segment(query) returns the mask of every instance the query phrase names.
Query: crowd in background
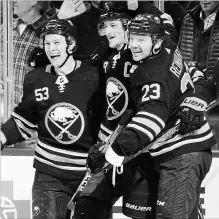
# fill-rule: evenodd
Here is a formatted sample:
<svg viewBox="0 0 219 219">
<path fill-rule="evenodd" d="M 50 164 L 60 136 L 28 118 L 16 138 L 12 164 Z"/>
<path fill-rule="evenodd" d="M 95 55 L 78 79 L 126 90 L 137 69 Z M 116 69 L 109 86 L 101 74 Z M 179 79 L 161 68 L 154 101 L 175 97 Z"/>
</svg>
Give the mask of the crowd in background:
<svg viewBox="0 0 219 219">
<path fill-rule="evenodd" d="M 14 103 L 15 107 L 19 103 L 22 92 L 23 81 L 25 74 L 37 65 L 44 64 L 46 57 L 37 59 L 36 56 L 42 52 L 39 47 L 40 45 L 40 32 L 42 27 L 52 18 L 69 19 L 73 22 L 77 29 L 78 33 L 78 47 L 75 55 L 76 59 L 88 59 L 100 54 L 104 47 L 107 46 L 107 41 L 101 32 L 101 28 L 98 23 L 99 7 L 98 9 L 99 1 L 75 1 L 70 8 L 68 0 L 62 1 L 13 1 L 13 13 L 14 17 L 13 30 L 13 70 Z M 207 78 L 215 80 L 215 84 L 218 84 L 219 78 L 216 73 L 219 65 L 217 61 L 219 57 L 219 42 L 218 35 L 219 27 L 218 8 L 219 2 L 215 1 L 206 1 L 213 4 L 213 8 L 210 14 L 204 11 L 205 6 L 199 4 L 204 1 L 164 1 L 164 12 L 169 15 L 168 19 L 172 19 L 175 25 L 176 33 L 173 40 L 178 44 L 184 59 L 188 63 L 195 64 L 198 69 L 205 72 Z M 154 1 L 148 1 L 126 0 L 130 10 L 137 14 L 143 9 L 148 8 L 148 13 L 159 13 L 159 9 L 154 6 Z M 215 133 L 218 129 L 216 119 L 214 115 L 210 122 Z M 218 98 L 218 89 L 216 89 L 214 99 Z"/>
</svg>

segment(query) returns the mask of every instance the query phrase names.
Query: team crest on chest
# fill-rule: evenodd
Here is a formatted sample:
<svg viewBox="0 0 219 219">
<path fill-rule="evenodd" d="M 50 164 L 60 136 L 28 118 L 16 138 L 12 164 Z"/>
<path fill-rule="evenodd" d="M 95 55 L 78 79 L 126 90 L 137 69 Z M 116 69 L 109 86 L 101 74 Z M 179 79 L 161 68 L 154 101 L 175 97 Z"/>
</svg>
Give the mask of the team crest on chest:
<svg viewBox="0 0 219 219">
<path fill-rule="evenodd" d="M 109 120 L 113 120 L 119 117 L 123 114 L 126 109 L 128 105 L 128 94 L 127 90 L 123 84 L 117 79 L 113 77 L 111 77 L 107 80 L 106 93 L 106 97 L 108 106 L 107 109 L 107 119 Z"/>
<path fill-rule="evenodd" d="M 84 130 L 85 124 L 83 115 L 81 111 L 75 106 L 69 103 L 68 103 L 63 102 L 56 104 L 49 108 L 46 115 L 45 120 L 46 127 L 49 132 L 55 140 L 56 139 L 59 143 L 66 144 L 71 144 L 77 141 L 81 136 Z"/>
</svg>

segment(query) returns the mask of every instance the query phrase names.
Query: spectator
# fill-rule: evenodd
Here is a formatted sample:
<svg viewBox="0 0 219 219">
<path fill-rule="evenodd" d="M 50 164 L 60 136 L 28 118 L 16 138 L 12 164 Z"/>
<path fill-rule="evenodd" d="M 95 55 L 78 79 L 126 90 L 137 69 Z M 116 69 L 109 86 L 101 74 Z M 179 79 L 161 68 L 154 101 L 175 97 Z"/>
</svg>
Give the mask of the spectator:
<svg viewBox="0 0 219 219">
<path fill-rule="evenodd" d="M 14 102 L 16 106 L 20 102 L 20 98 L 22 93 L 22 89 L 24 77 L 27 72 L 31 70 L 27 63 L 27 59 L 31 51 L 34 47 L 39 46 L 39 37 L 36 33 L 36 30 L 41 22 L 47 18 L 44 14 L 48 7 L 48 1 L 24 1 L 18 0 L 20 1 L 14 1 L 14 14 L 18 16 L 18 19 L 15 20 L 13 30 L 13 51 L 14 55 L 13 59 L 14 75 Z"/>
<path fill-rule="evenodd" d="M 203 71 L 208 79 L 213 79 L 217 88 L 219 82 L 218 80 L 219 78 L 216 74 L 215 68 L 217 61 L 219 57 L 219 40 L 217 36 L 219 31 L 219 15 L 218 11 L 219 3 L 218 1 L 200 1 L 199 5 L 190 11 L 185 17 L 182 24 L 179 41 L 179 47 L 184 59 L 188 64 L 193 63 L 199 70 Z M 208 117 L 209 122 L 215 134 L 217 141 L 219 141 L 218 124 L 214 122 L 216 117 Z M 219 95 L 218 89 L 216 89 L 213 94 L 212 98 L 217 98 Z"/>
<path fill-rule="evenodd" d="M 14 13 L 18 18 L 14 20 L 13 33 L 13 61 L 14 93 L 13 91 L 14 99 L 14 104 L 15 106 L 20 102 L 21 98 L 24 78 L 27 73 L 32 69 L 27 65 L 27 60 L 29 56 L 31 51 L 37 46 L 39 46 L 39 37 L 36 31 L 41 22 L 48 18 L 44 13 L 48 8 L 49 1 L 24 1 L 18 0 L 20 1 L 14 1 Z M 36 140 L 36 136 L 34 138 L 27 141 L 28 142 L 22 143 L 29 147 L 31 145 L 35 148 Z"/>
<path fill-rule="evenodd" d="M 200 4 L 188 13 L 185 17 L 182 24 L 180 36 L 179 41 L 179 47 L 182 53 L 184 59 L 187 63 L 191 62 L 195 62 L 198 69 L 205 72 L 205 76 L 208 78 L 212 78 L 215 76 L 213 71 L 216 63 L 219 57 L 218 53 L 219 45 L 219 41 L 216 36 L 217 36 L 219 29 L 219 17 L 218 10 L 219 2 L 215 1 L 200 1 Z"/>
</svg>

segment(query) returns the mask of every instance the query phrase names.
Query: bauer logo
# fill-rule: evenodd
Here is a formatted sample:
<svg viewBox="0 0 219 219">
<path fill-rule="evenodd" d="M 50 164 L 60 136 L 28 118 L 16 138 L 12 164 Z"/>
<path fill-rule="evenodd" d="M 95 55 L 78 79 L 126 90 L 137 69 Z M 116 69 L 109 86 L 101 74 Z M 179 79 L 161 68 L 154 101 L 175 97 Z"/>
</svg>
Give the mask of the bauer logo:
<svg viewBox="0 0 219 219">
<path fill-rule="evenodd" d="M 31 206 L 31 201 L 29 200 L 14 200 L 13 191 L 13 182 L 11 181 L 1 181 L 0 184 L 0 209 L 0 219 L 30 219 L 31 217 L 31 212 L 30 214 Z"/>
</svg>

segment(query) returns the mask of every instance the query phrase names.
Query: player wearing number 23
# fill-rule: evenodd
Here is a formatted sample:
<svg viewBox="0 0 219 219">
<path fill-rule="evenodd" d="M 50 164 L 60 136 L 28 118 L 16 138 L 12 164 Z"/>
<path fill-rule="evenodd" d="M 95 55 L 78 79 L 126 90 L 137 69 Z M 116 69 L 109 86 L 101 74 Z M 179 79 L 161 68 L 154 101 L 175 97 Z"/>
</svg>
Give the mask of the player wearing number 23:
<svg viewBox="0 0 219 219">
<path fill-rule="evenodd" d="M 181 219 L 198 218 L 198 207 L 201 182 L 209 170 L 212 158 L 211 151 L 211 147 L 216 143 L 208 123 L 204 116 L 204 110 L 210 100 L 212 88 L 212 84 L 204 78 L 202 72 L 192 69 L 191 72 L 186 68 L 179 50 L 177 47 L 171 49 L 166 48 L 163 44 L 163 25 L 161 19 L 157 16 L 144 14 L 140 14 L 133 19 L 128 27 L 130 35 L 130 40 L 129 44 L 135 64 L 135 68 L 134 72 L 130 74 L 131 88 L 131 97 L 134 104 L 134 108 L 135 114 L 130 123 L 126 126 L 125 131 L 121 132 L 113 144 L 106 151 L 105 157 L 108 162 L 116 166 L 120 166 L 124 160 L 124 156 L 128 156 L 146 146 L 158 136 L 162 132 L 174 126 L 177 120 L 181 120 L 180 128 L 178 133 L 168 140 L 152 146 L 149 150 L 158 168 L 160 177 L 157 194 L 156 218 Z M 128 203 L 139 203 L 135 206 L 142 206 L 143 200 L 140 193 L 136 193 L 135 198 Z"/>
</svg>

